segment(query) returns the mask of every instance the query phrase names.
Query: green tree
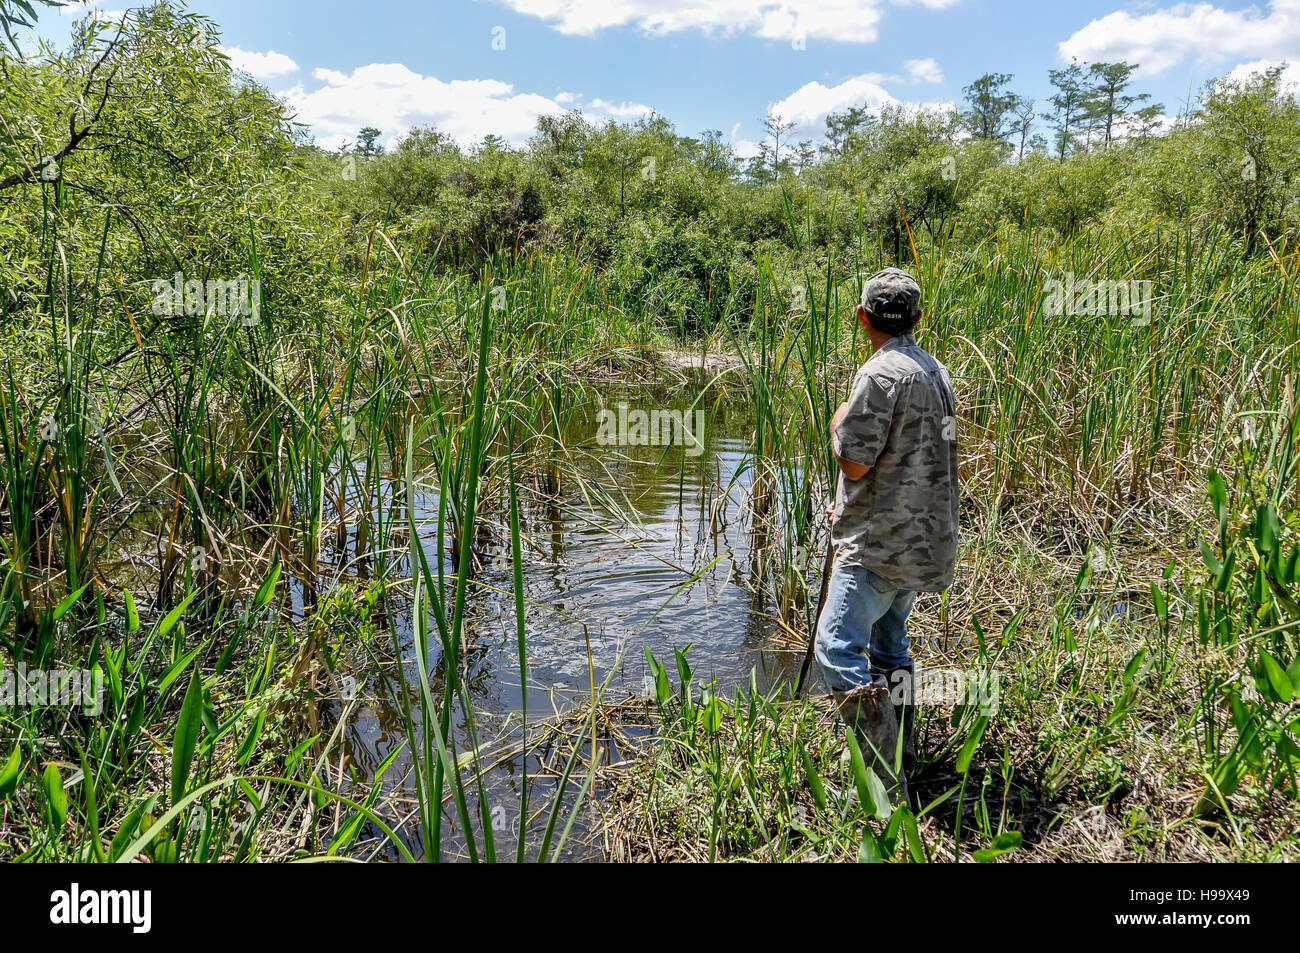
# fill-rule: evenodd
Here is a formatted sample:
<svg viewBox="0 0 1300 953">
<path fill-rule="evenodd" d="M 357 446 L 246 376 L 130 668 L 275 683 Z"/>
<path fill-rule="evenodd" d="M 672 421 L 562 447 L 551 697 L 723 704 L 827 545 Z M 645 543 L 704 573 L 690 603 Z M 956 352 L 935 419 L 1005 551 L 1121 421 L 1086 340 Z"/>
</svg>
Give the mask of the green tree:
<svg viewBox="0 0 1300 953">
<path fill-rule="evenodd" d="M 1036 103 L 1034 98 L 1018 98 L 1013 109 L 1015 117 L 1014 129 L 1019 141 L 1017 159 L 1023 159 L 1036 116 L 1035 109 Z"/>
<path fill-rule="evenodd" d="M 874 121 L 865 106 L 849 106 L 844 112 L 828 114 L 825 121 L 826 127 L 826 141 L 822 148 L 824 153 L 837 156 L 843 156 L 853 148 L 855 138 Z"/>
<path fill-rule="evenodd" d="M 1132 113 L 1132 126 L 1131 137 L 1135 140 L 1141 142 L 1150 139 L 1159 128 L 1163 115 L 1164 105 L 1159 103 L 1146 106 Z"/>
<path fill-rule="evenodd" d="M 782 157 L 781 147 L 795 127 L 795 122 L 785 120 L 777 114 L 770 112 L 763 119 L 765 138 L 760 144 L 760 152 L 751 162 L 751 177 L 763 181 L 772 181 L 791 170 L 792 163 L 790 157 Z"/>
<path fill-rule="evenodd" d="M 1013 127 L 1009 117 L 1018 102 L 1018 96 L 1004 88 L 1013 78 L 1012 74 L 998 73 L 986 73 L 963 89 L 969 108 L 962 116 L 974 137 L 991 141 L 1003 141 L 1010 133 Z"/>
<path fill-rule="evenodd" d="M 1277 238 L 1285 228 L 1288 214 L 1297 211 L 1297 184 L 1300 180 L 1300 101 L 1282 88 L 1283 66 L 1277 66 L 1242 80 L 1222 80 L 1208 84 L 1191 138 L 1199 164 L 1206 170 L 1207 208 L 1216 209 L 1219 219 L 1242 236 L 1249 251 L 1254 249 L 1261 238 Z"/>
<path fill-rule="evenodd" d="M 378 137 L 382 135 L 382 131 L 374 127 L 367 126 L 358 131 L 357 151 L 366 156 L 378 155 L 383 153 L 383 146 L 377 144 Z"/>
<path fill-rule="evenodd" d="M 1120 61 L 1115 63 L 1096 63 L 1089 67 L 1090 87 L 1087 108 L 1090 117 L 1101 126 L 1103 145 L 1109 145 L 1113 140 L 1116 127 L 1129 113 L 1132 107 L 1149 99 L 1149 94 L 1130 95 L 1126 92 L 1137 65 Z"/>
<path fill-rule="evenodd" d="M 707 130 L 697 139 L 685 140 L 685 147 L 691 161 L 706 177 L 723 180 L 730 178 L 736 171 L 737 162 L 734 152 L 721 131 L 716 130 Z"/>
<path fill-rule="evenodd" d="M 1085 70 L 1076 60 L 1063 69 L 1049 71 L 1049 79 L 1056 92 L 1051 98 L 1053 113 L 1049 123 L 1055 131 L 1054 141 L 1058 158 L 1063 159 L 1075 148 L 1081 125 L 1088 117 L 1089 90 Z"/>
<path fill-rule="evenodd" d="M 246 265 L 254 233 L 262 250 L 273 248 L 264 277 L 269 288 L 277 268 L 299 273 L 284 295 L 312 297 L 311 273 L 329 273 L 306 229 L 296 229 L 314 214 L 310 201 L 287 202 L 300 157 L 284 107 L 262 87 L 231 72 L 212 21 L 164 1 L 127 13 L 119 22 L 106 23 L 87 17 L 72 24 L 72 41 L 65 51 L 46 47 L 22 58 L 0 53 L 0 72 L 7 78 L 0 93 L 0 262 L 0 278 L 10 294 L 0 307 L 24 308 L 24 294 L 43 285 L 40 262 L 48 250 L 34 246 L 49 221 L 55 221 L 68 262 L 71 295 L 86 293 L 94 286 L 92 269 L 101 241 L 113 266 L 98 284 L 101 293 L 140 295 L 138 282 L 182 272 L 197 277 L 235 277 Z"/>
<path fill-rule="evenodd" d="M 35 25 L 38 16 L 37 9 L 33 4 L 43 7 L 56 8 L 62 6 L 61 0 L 0 0 L 0 27 L 14 51 L 18 52 L 19 48 L 13 32 L 14 28 L 29 28 Z"/>
</svg>

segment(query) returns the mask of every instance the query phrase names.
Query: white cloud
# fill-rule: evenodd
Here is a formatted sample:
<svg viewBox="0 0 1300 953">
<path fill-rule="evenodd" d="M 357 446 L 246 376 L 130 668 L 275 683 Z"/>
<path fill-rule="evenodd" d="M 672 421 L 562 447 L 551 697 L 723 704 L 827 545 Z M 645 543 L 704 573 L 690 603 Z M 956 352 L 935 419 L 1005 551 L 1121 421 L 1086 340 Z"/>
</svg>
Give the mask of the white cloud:
<svg viewBox="0 0 1300 953">
<path fill-rule="evenodd" d="M 647 117 L 656 111 L 652 107 L 641 103 L 625 101 L 618 103 L 611 102 L 597 97 L 586 103 L 584 93 L 563 91 L 554 95 L 554 102 L 568 109 L 581 111 L 585 117 L 598 123 L 606 120 L 629 121 Z"/>
<path fill-rule="evenodd" d="M 648 34 L 660 36 L 690 30 L 727 36 L 742 32 L 771 40 L 820 39 L 856 42 L 875 42 L 885 0 L 498 0 L 516 12 L 545 20 L 561 33 L 590 36 L 609 28 L 632 26 Z M 927 7 L 943 7 L 959 0 L 922 0 Z"/>
<path fill-rule="evenodd" d="M 1264 59 L 1240 64 L 1227 74 L 1224 79 L 1237 82 L 1249 80 L 1253 76 L 1276 66 L 1284 66 L 1281 78 L 1281 84 L 1284 89 L 1289 89 L 1293 94 L 1300 93 L 1300 56 L 1295 60 L 1290 62 Z"/>
<path fill-rule="evenodd" d="M 592 113 L 598 119 L 606 118 L 620 120 L 639 119 L 648 116 L 654 112 L 652 107 L 639 103 L 622 102 L 617 104 L 612 103 L 596 97 L 591 102 L 588 109 L 583 111 Z"/>
<path fill-rule="evenodd" d="M 742 124 L 738 122 L 732 126 L 730 133 L 730 146 L 737 157 L 744 161 L 759 154 L 760 148 L 758 143 L 741 137 L 739 133 Z"/>
<path fill-rule="evenodd" d="M 914 83 L 941 83 L 944 79 L 943 71 L 936 60 L 932 58 L 908 60 L 904 65 L 906 70 Z"/>
<path fill-rule="evenodd" d="M 230 60 L 232 67 L 243 71 L 260 80 L 277 78 L 298 71 L 299 65 L 287 55 L 271 50 L 264 53 L 244 50 L 237 46 L 231 48 L 219 47 Z"/>
<path fill-rule="evenodd" d="M 824 132 L 824 120 L 829 113 L 841 111 L 852 105 L 866 105 L 871 112 L 877 112 L 883 104 L 897 102 L 896 98 L 880 85 L 882 74 L 870 73 L 850 78 L 832 87 L 828 87 L 817 81 L 808 82 L 780 101 L 769 106 L 769 112 L 797 125 L 792 136 L 797 139 L 821 136 Z"/>
<path fill-rule="evenodd" d="M 88 16 L 94 20 L 120 22 L 128 11 L 124 9 L 103 8 L 101 0 L 70 0 L 59 7 L 60 15 L 78 18 Z"/>
<path fill-rule="evenodd" d="M 372 64 L 359 67 L 350 73 L 317 67 L 311 76 L 323 85 L 309 92 L 301 83 L 284 95 L 299 121 L 307 123 L 322 148 L 337 149 L 345 142 L 355 141 L 357 131 L 366 125 L 381 129 L 385 143 L 417 126 L 435 126 L 466 148 L 480 141 L 491 132 L 514 144 L 522 144 L 534 131 L 539 116 L 560 114 L 577 107 L 591 120 L 636 118 L 654 111 L 643 103 L 612 103 L 597 97 L 585 104 L 581 93 L 559 93 L 553 98 L 534 93 L 517 92 L 512 85 L 495 79 L 445 80 L 416 73 L 402 64 Z"/>
<path fill-rule="evenodd" d="M 1112 133 L 1114 140 L 1123 142 L 1132 136 L 1136 136 L 1141 130 L 1142 122 L 1133 113 L 1117 118 Z M 1161 112 L 1151 122 L 1149 133 L 1155 135 L 1167 133 L 1173 129 L 1179 121 L 1179 117 Z"/>
<path fill-rule="evenodd" d="M 884 105 L 900 105 L 930 109 L 951 109 L 954 104 L 949 101 L 933 101 L 925 103 L 905 102 L 889 92 L 880 84 L 899 78 L 875 73 L 867 73 L 847 79 L 833 87 L 814 81 L 805 84 L 780 101 L 769 106 L 769 112 L 796 124 L 790 135 L 791 141 L 807 139 L 817 142 L 824 138 L 826 117 L 833 112 L 841 112 L 851 106 L 866 106 L 869 112 L 877 114 Z M 733 129 L 733 142 L 737 135 Z"/>
<path fill-rule="evenodd" d="M 1209 3 L 1183 3 L 1136 15 L 1121 10 L 1093 21 L 1059 44 L 1059 52 L 1064 61 L 1073 58 L 1088 62 L 1124 60 L 1141 64 L 1143 74 L 1158 75 L 1191 57 L 1202 67 L 1248 57 L 1279 59 L 1300 59 L 1300 0 L 1270 0 L 1267 15 L 1254 6 L 1241 10 L 1228 10 Z"/>
</svg>

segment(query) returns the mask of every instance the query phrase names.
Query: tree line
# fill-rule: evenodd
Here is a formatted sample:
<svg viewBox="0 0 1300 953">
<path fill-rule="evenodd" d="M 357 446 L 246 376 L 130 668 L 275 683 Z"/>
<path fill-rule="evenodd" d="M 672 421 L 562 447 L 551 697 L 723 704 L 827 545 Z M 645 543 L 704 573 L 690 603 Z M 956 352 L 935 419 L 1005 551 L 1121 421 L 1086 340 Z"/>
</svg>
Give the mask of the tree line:
<svg viewBox="0 0 1300 953">
<path fill-rule="evenodd" d="M 370 234 L 378 227 L 399 247 L 448 269 L 475 268 L 491 254 L 576 254 L 605 273 L 612 293 L 655 299 L 687 329 L 712 326 L 725 300 L 752 286 L 762 266 L 850 273 L 868 259 L 904 261 L 928 247 L 970 244 L 1015 231 L 1056 242 L 1086 229 L 1183 230 L 1193 237 L 1237 241 L 1253 252 L 1292 238 L 1300 211 L 1300 105 L 1276 68 L 1246 79 L 1213 81 L 1173 120 L 1133 86 L 1136 63 L 1071 64 L 1049 74 L 1054 93 L 1042 107 L 1013 91 L 1011 75 L 989 72 L 968 84 L 959 110 L 857 105 L 827 116 L 822 143 L 789 142 L 790 126 L 773 115 L 759 155 L 740 159 L 718 129 L 685 136 L 657 113 L 629 122 L 593 122 L 577 111 L 540 117 L 529 141 L 515 146 L 492 134 L 469 146 L 432 127 L 405 130 L 384 149 L 383 130 L 367 126 L 344 149 L 323 149 L 269 91 L 229 66 L 214 23 L 168 0 L 128 13 L 122 22 L 78 21 L 69 44 L 23 56 L 9 32 L 33 13 L 0 0 L 0 16 L 7 38 L 0 65 L 0 307 L 9 315 L 27 308 L 53 253 L 41 224 L 54 214 L 61 251 L 92 262 L 102 244 L 112 265 L 100 289 L 183 272 L 222 277 L 229 261 L 247 261 L 253 245 L 267 272 L 262 283 L 307 309 L 346 295 L 349 276 L 365 266 Z"/>
</svg>

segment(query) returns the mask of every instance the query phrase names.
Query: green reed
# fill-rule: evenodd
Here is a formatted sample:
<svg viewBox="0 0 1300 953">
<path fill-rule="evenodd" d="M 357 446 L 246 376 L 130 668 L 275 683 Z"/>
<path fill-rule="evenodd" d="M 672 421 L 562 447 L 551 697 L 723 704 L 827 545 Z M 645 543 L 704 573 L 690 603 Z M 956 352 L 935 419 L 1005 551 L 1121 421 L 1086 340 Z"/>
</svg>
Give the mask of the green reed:
<svg viewBox="0 0 1300 953">
<path fill-rule="evenodd" d="M 337 312 L 299 320 L 268 307 L 251 328 L 209 313 L 159 325 L 119 362 L 102 341 L 99 291 L 79 299 L 52 263 L 34 322 L 48 328 L 56 367 L 25 375 L 11 364 L 0 410 L 0 487 L 5 503 L 4 647 L 17 657 L 104 672 L 112 718 L 83 720 L 49 709 L 0 715 L 0 798 L 16 820 L 0 853 L 28 858 L 189 860 L 351 855 L 364 850 L 414 857 L 388 801 L 397 749 L 372 778 L 338 784 L 350 705 L 329 709 L 342 658 L 365 652 L 397 667 L 393 695 L 402 716 L 424 858 L 528 856 L 525 823 L 511 852 L 492 833 L 472 695 L 463 675 L 486 551 L 508 549 L 522 692 L 528 691 L 522 512 L 528 501 L 574 493 L 624 518 L 632 508 L 578 470 L 584 449 L 565 442 L 586 369 L 613 367 L 630 344 L 660 343 L 684 328 L 665 287 L 647 302 L 622 300 L 617 282 L 574 254 L 498 256 L 478 274 L 448 273 L 379 235 Z M 1120 234 L 1098 228 L 1062 242 L 1010 230 L 971 248 L 917 247 L 911 261 L 926 294 L 921 341 L 950 367 L 958 389 L 967 573 L 985 589 L 957 588 L 942 605 L 965 637 L 955 661 L 1008 672 L 1007 723 L 967 705 L 924 721 L 932 739 L 915 811 L 888 812 L 831 725 L 754 687 L 731 699 L 694 681 L 680 658 L 681 691 L 660 701 L 674 733 L 658 790 L 682 794 L 684 856 L 859 857 L 998 856 L 1025 818 L 998 796 L 1025 785 L 1043 799 L 1076 797 L 1102 804 L 1126 783 L 1110 751 L 1147 756 L 1143 727 L 1174 724 L 1165 748 L 1204 767 L 1202 815 L 1226 812 L 1254 784 L 1281 791 L 1294 773 L 1285 695 L 1295 691 L 1290 562 L 1295 529 L 1294 426 L 1259 427 L 1257 456 L 1242 457 L 1243 424 L 1293 407 L 1300 257 L 1293 247 L 1250 258 L 1230 241 L 1143 229 Z M 722 337 L 739 356 L 756 426 L 748 474 L 759 572 L 785 629 L 802 636 L 815 608 L 805 594 L 834 467 L 826 424 L 867 353 L 852 314 L 865 274 L 886 263 L 861 232 L 855 261 L 763 261 L 751 298 L 726 297 Z M 1151 316 L 1047 313 L 1045 282 L 1069 273 L 1080 279 L 1152 281 Z M 149 604 L 112 584 L 106 554 L 142 513 L 162 552 Z M 564 765 L 535 855 L 555 859 L 577 814 L 560 824 L 585 742 L 595 738 L 598 691 L 592 670 L 592 704 Z M 1177 548 L 1186 529 L 1225 524 L 1205 537 L 1219 568 L 1207 589 L 1196 576 L 1215 564 Z M 1132 555 L 1133 566 L 1073 574 L 1094 549 Z M 1004 589 L 1032 611 L 1011 621 L 978 601 Z M 1107 590 L 1152 613 L 1132 627 L 1112 620 Z M 1210 648 L 1248 667 L 1260 702 L 1233 671 L 1215 667 Z M 525 768 L 520 818 L 529 818 L 527 711 L 516 755 Z M 1205 470 L 1224 472 L 1224 493 L 1205 504 Z M 413 617 L 415 645 L 398 644 L 395 615 Z M 289 608 L 292 586 L 315 587 L 300 612 Z M 114 415 L 142 405 L 151 427 Z M 262 274 L 256 241 L 241 268 Z M 579 797 L 591 787 L 600 758 L 591 757 Z M 324 558 L 331 524 L 337 561 Z"/>
</svg>

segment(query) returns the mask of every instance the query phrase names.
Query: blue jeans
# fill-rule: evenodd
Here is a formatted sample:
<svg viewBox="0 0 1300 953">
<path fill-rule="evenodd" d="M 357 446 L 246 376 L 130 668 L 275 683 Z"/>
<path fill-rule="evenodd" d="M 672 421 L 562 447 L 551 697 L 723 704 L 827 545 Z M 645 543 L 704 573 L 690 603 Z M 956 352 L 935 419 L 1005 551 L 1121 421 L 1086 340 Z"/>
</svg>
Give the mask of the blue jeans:
<svg viewBox="0 0 1300 953">
<path fill-rule="evenodd" d="M 816 636 L 816 657 L 826 681 L 833 691 L 844 692 L 872 683 L 871 666 L 881 669 L 906 665 L 910 661 L 906 622 L 914 603 L 916 592 L 896 589 L 877 575 L 864 567 L 842 566 L 833 569 L 827 593 L 827 601 L 818 624 Z"/>
</svg>

